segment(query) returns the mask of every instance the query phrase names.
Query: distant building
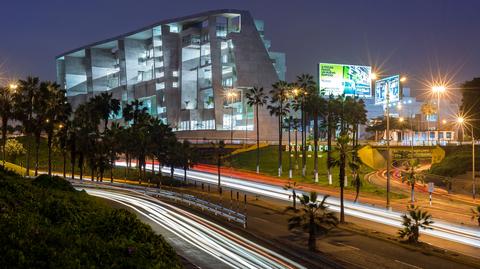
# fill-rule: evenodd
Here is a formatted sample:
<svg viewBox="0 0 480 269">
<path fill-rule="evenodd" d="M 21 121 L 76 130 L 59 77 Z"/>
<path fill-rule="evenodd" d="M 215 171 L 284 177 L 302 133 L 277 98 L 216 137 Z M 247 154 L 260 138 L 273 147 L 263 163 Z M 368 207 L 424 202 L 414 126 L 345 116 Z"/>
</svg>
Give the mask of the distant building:
<svg viewBox="0 0 480 269">
<path fill-rule="evenodd" d="M 142 101 L 150 114 L 156 116 L 176 130 L 180 137 L 194 139 L 230 139 L 231 129 L 235 140 L 255 137 L 255 129 L 260 128 L 261 140 L 275 140 L 278 134 L 277 121 L 271 117 L 264 106 L 259 113 L 261 126 L 255 126 L 253 109 L 246 105 L 245 92 L 253 86 L 265 87 L 266 94 L 274 82 L 285 78 L 285 54 L 270 51 L 270 42 L 264 38 L 264 25 L 262 21 L 254 20 L 248 11 L 227 9 L 206 12 L 179 18 L 165 20 L 129 33 L 85 46 L 60 55 L 56 58 L 58 82 L 66 89 L 69 100 L 74 108 L 100 92 L 111 92 L 114 98 L 121 100 L 122 106 L 135 99 Z"/>
</svg>

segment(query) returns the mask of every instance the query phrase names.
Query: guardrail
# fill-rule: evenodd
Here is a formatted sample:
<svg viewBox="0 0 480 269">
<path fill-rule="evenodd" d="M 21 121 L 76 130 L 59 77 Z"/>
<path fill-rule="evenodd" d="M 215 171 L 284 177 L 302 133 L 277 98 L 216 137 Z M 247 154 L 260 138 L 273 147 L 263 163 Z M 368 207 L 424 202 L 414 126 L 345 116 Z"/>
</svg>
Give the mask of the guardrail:
<svg viewBox="0 0 480 269">
<path fill-rule="evenodd" d="M 128 185 L 120 183 L 100 182 L 83 181 L 77 180 L 69 179 L 70 183 L 75 187 L 80 188 L 88 186 L 88 187 L 109 189 L 134 191 L 146 195 L 157 198 L 165 198 L 177 202 L 186 204 L 189 206 L 195 206 L 203 211 L 206 211 L 218 216 L 225 218 L 229 221 L 235 222 L 241 224 L 245 229 L 247 225 L 247 215 L 239 212 L 222 206 L 199 198 L 193 195 L 180 193 L 157 188 Z"/>
</svg>

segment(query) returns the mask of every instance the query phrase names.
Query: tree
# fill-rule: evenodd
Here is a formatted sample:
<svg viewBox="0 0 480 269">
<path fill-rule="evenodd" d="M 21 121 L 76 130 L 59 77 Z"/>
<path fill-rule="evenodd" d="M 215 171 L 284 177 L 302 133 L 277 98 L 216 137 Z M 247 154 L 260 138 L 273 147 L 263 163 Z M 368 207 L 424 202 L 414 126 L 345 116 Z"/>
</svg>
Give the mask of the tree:
<svg viewBox="0 0 480 269">
<path fill-rule="evenodd" d="M 43 112 L 45 118 L 45 122 L 42 127 L 47 135 L 48 161 L 48 175 L 51 175 L 52 169 L 52 157 L 51 159 L 52 145 L 54 136 L 54 132 L 59 130 L 63 128 L 69 117 L 71 113 L 71 107 L 67 99 L 65 90 L 61 89 L 59 85 L 55 83 L 50 82 L 42 83 L 43 87 L 42 90 L 42 97 L 45 101 L 44 111 Z"/>
<path fill-rule="evenodd" d="M 247 103 L 250 106 L 254 106 L 255 108 L 256 125 L 256 134 L 257 150 L 256 148 L 257 154 L 257 162 L 256 169 L 257 175 L 260 171 L 260 149 L 259 134 L 259 108 L 262 107 L 267 104 L 268 99 L 264 91 L 263 87 L 257 88 L 258 87 L 253 87 L 246 93 Z"/>
<path fill-rule="evenodd" d="M 349 162 L 349 166 L 352 173 L 353 181 L 352 179 L 352 184 L 355 188 L 356 193 L 354 201 L 354 203 L 357 203 L 359 196 L 360 190 L 363 184 L 361 178 L 359 174 L 359 170 L 361 165 L 361 162 L 358 156 L 358 146 L 354 146 L 351 152 L 351 157 Z"/>
<path fill-rule="evenodd" d="M 413 203 L 415 202 L 414 195 L 414 190 L 416 183 L 420 182 L 423 183 L 424 181 L 424 176 L 423 174 L 416 171 L 415 169 L 418 165 L 416 161 L 411 159 L 408 163 L 406 171 L 402 173 L 402 182 L 406 182 L 411 188 L 411 202 Z"/>
<path fill-rule="evenodd" d="M 316 192 L 312 192 L 308 195 L 303 194 L 299 199 L 302 209 L 296 209 L 293 207 L 287 207 L 287 211 L 292 211 L 296 214 L 288 220 L 288 229 L 290 230 L 298 228 L 309 234 L 308 243 L 309 250 L 314 251 L 316 250 L 316 237 L 327 233 L 338 224 L 338 220 L 334 213 L 329 211 L 325 202 L 329 196 L 325 195 L 321 201 L 316 200 L 318 199 Z"/>
<path fill-rule="evenodd" d="M 4 148 L 6 156 L 10 161 L 15 162 L 18 157 L 24 154 L 25 154 L 26 151 L 22 143 L 15 139 L 8 139 L 5 144 L 5 148 Z"/>
<path fill-rule="evenodd" d="M 66 178 L 67 153 L 69 149 L 69 134 L 71 131 L 71 122 L 67 120 L 59 125 L 59 128 L 54 137 L 54 144 L 58 149 L 61 152 L 63 160 L 63 177 Z M 74 177 L 72 173 L 72 175 L 72 180 Z"/>
<path fill-rule="evenodd" d="M 479 226 L 480 226 L 480 205 L 477 205 L 476 208 L 473 208 L 471 209 L 472 215 L 471 219 L 477 221 Z"/>
<path fill-rule="evenodd" d="M 332 154 L 333 152 L 332 140 L 335 135 L 338 125 L 338 119 L 341 109 L 341 105 L 338 98 L 334 98 L 333 95 L 329 95 L 327 103 L 326 125 L 327 135 L 327 157 L 328 179 L 329 183 L 332 182 L 332 167 L 334 166 L 334 162 Z"/>
<path fill-rule="evenodd" d="M 312 88 L 316 88 L 314 79 L 312 75 L 308 74 L 302 74 L 297 77 L 296 86 L 298 86 L 299 91 L 296 95 L 298 101 L 296 102 L 301 112 L 301 116 L 302 144 L 302 176 L 306 177 L 306 154 L 307 146 L 306 148 L 307 140 L 307 130 L 306 128 L 307 112 L 305 109 L 305 104 L 306 98 L 308 94 Z"/>
<path fill-rule="evenodd" d="M 34 133 L 35 129 L 38 125 L 37 120 L 35 113 L 36 104 L 40 96 L 39 77 L 32 77 L 28 76 L 26 80 L 20 80 L 19 83 L 18 89 L 14 95 L 14 103 L 16 104 L 14 108 L 15 118 L 22 123 L 23 129 L 24 134 L 29 137 Z M 27 145 L 26 158 L 26 174 L 29 175 L 30 171 L 30 151 L 31 147 Z"/>
<path fill-rule="evenodd" d="M 345 176 L 345 169 L 347 162 L 347 158 L 350 151 L 349 145 L 350 139 L 345 133 L 337 138 L 337 142 L 336 151 L 340 157 L 338 159 L 333 161 L 332 166 L 339 166 L 339 175 L 340 197 L 340 222 L 345 222 L 344 213 L 344 198 Z"/>
<path fill-rule="evenodd" d="M 480 119 L 480 107 L 478 101 L 480 98 L 480 77 L 476 77 L 469 81 L 464 82 L 461 86 L 462 99 L 462 103 L 459 110 L 463 112 L 468 118 L 473 119 Z M 474 132 L 474 137 L 480 137 L 479 128 L 478 124 L 474 124 L 472 125 Z"/>
<path fill-rule="evenodd" d="M 433 104 L 429 102 L 426 102 L 422 104 L 420 110 L 425 117 L 425 118 L 427 122 L 427 127 L 428 131 L 430 129 L 429 124 L 429 116 L 433 115 L 438 112 L 436 110 L 438 109 Z"/>
<path fill-rule="evenodd" d="M 272 85 L 273 89 L 270 92 L 271 97 L 270 98 L 270 103 L 267 107 L 269 110 L 271 115 L 278 117 L 278 130 L 279 134 L 278 147 L 278 176 L 281 177 L 282 173 L 282 157 L 283 149 L 282 145 L 283 123 L 283 119 L 289 112 L 289 108 L 290 106 L 287 99 L 288 97 L 288 91 L 290 90 L 290 86 L 287 82 L 283 81 L 279 81 Z"/>
<path fill-rule="evenodd" d="M 323 115 L 323 112 L 327 109 L 325 109 L 327 105 L 325 100 L 318 90 L 314 82 L 309 85 L 307 89 L 307 95 L 305 103 L 305 108 L 308 113 L 312 116 L 313 122 L 313 129 L 314 151 L 314 181 L 318 183 L 318 150 L 319 128 L 318 124 L 319 120 L 319 115 Z"/>
<path fill-rule="evenodd" d="M 114 99 L 112 98 L 112 94 L 107 92 L 104 92 L 99 95 L 96 95 L 91 101 L 94 103 L 95 111 L 98 112 L 104 124 L 104 131 L 107 130 L 108 126 L 109 119 L 110 117 L 118 115 L 119 112 L 121 108 L 119 99 Z"/>
<path fill-rule="evenodd" d="M 3 166 L 5 166 L 6 153 L 5 148 L 7 140 L 8 122 L 15 117 L 14 110 L 14 89 L 10 87 L 4 86 L 6 87 L 0 87 L 0 115 L 2 127 L 1 131 L 1 135 L 3 159 Z"/>
<path fill-rule="evenodd" d="M 414 243 L 418 243 L 419 235 L 419 228 L 426 229 L 431 229 L 429 226 L 434 223 L 430 214 L 426 211 L 421 210 L 418 206 L 410 205 L 407 208 L 407 213 L 402 216 L 403 222 L 402 221 L 403 229 L 399 230 L 399 238 L 406 238 L 407 242 Z"/>
<path fill-rule="evenodd" d="M 184 182 L 188 181 L 187 180 L 187 170 L 195 165 L 198 161 L 197 153 L 196 152 L 194 148 L 192 147 L 190 142 L 184 139 L 183 143 L 179 143 L 178 146 L 179 146 L 177 151 L 178 153 L 178 159 L 179 157 L 178 163 L 180 164 L 184 171 Z"/>
<path fill-rule="evenodd" d="M 110 166 L 109 164 L 110 172 L 110 182 L 113 183 L 113 169 L 115 165 L 115 161 L 117 160 L 117 156 L 121 151 L 122 150 L 121 143 L 123 127 L 118 123 L 114 122 L 110 127 L 109 129 L 107 128 L 104 132 L 104 143 L 107 145 L 108 153 L 110 160 Z"/>
</svg>

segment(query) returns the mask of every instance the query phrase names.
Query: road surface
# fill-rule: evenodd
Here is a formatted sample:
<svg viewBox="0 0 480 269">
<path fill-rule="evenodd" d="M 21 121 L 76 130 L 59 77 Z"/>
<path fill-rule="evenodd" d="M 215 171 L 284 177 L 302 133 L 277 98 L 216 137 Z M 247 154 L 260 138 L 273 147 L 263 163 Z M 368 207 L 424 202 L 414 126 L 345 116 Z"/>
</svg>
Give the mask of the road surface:
<svg viewBox="0 0 480 269">
<path fill-rule="evenodd" d="M 122 192 L 113 190 L 97 189 L 86 187 L 76 187 L 85 190 L 88 194 L 117 202 L 134 210 L 161 228 L 167 241 L 180 251 L 185 258 L 201 268 L 306 268 L 301 265 L 281 255 L 263 247 L 220 226 L 200 217 L 179 208 L 150 197 L 133 192 Z"/>
</svg>

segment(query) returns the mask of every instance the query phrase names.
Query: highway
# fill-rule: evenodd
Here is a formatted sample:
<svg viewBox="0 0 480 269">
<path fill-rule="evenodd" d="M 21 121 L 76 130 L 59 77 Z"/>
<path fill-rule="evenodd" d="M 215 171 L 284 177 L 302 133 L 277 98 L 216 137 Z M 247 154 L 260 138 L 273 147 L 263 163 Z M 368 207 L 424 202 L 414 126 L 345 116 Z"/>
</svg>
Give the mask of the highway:
<svg viewBox="0 0 480 269">
<path fill-rule="evenodd" d="M 178 246 L 181 240 L 187 252 L 190 252 L 190 257 L 185 258 L 193 258 L 197 267 L 205 268 L 306 268 L 301 265 L 281 255 L 263 247 L 218 225 L 196 215 L 148 196 L 133 192 L 122 191 L 106 189 L 97 189 L 83 186 L 76 189 L 83 189 L 90 195 L 99 197 L 119 203 L 134 210 L 173 235 L 167 237 L 167 241 L 173 245 Z M 197 250 L 191 251 L 192 246 Z M 204 255 L 198 255 L 199 252 Z"/>
<path fill-rule="evenodd" d="M 435 220 L 435 223 L 430 226 L 434 229 L 421 230 L 421 233 L 475 247 L 480 248 L 480 230 L 461 226 L 445 222 Z M 281 186 L 267 184 L 224 176 L 221 176 L 221 186 L 253 194 L 277 199 L 286 201 L 291 200 L 291 192 L 286 190 Z M 344 204 L 345 206 L 345 214 L 348 215 L 395 227 L 401 227 L 401 220 L 402 213 L 375 207 L 359 203 L 356 204 L 351 201 L 346 200 Z M 208 183 L 213 185 L 217 185 L 217 175 L 193 170 L 187 171 L 187 179 Z M 340 199 L 331 196 L 327 201 L 331 210 L 339 212 Z M 180 169 L 175 169 L 174 174 L 178 177 L 183 177 L 184 171 Z M 162 167 L 162 173 L 170 174 L 170 168 L 166 167 Z M 125 163 L 117 162 L 117 165 L 125 165 Z M 153 168 L 158 171 L 158 165 Z M 303 192 L 297 191 L 298 195 Z"/>
</svg>

